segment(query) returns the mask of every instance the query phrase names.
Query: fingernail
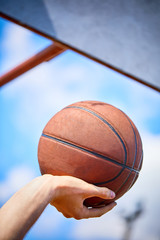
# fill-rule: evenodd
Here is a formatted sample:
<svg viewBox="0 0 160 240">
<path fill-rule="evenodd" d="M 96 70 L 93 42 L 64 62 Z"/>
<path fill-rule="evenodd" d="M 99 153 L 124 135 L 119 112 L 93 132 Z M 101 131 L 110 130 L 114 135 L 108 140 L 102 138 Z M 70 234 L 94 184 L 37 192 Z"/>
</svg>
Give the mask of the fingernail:
<svg viewBox="0 0 160 240">
<path fill-rule="evenodd" d="M 116 194 L 112 191 L 110 191 L 110 194 L 111 198 L 115 198 Z"/>
</svg>

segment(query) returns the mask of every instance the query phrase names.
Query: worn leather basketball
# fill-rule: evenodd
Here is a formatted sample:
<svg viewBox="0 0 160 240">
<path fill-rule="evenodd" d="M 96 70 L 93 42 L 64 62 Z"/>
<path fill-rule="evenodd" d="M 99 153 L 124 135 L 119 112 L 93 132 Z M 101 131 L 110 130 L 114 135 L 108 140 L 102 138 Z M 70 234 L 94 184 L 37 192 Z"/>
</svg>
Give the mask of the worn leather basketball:
<svg viewBox="0 0 160 240">
<path fill-rule="evenodd" d="M 137 179 L 138 176 L 141 169 L 143 156 L 141 139 L 138 131 L 131 119 L 123 112 L 114 106 L 98 101 L 82 101 L 70 105 L 66 107 L 53 116 L 46 125 L 40 138 L 38 149 L 38 157 L 40 169 L 42 174 L 64 175 L 68 175 L 76 177 L 98 186 L 107 187 L 115 192 L 116 196 L 115 200 L 119 198 L 131 188 Z M 106 200 L 95 197 L 85 200 L 85 206 L 94 206 L 92 207 L 109 203 L 112 200 Z"/>
</svg>

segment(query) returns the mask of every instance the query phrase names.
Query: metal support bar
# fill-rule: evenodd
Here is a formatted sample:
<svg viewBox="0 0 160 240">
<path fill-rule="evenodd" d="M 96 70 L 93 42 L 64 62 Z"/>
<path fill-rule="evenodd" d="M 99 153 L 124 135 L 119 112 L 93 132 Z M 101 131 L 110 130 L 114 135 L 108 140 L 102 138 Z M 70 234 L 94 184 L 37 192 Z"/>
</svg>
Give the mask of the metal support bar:
<svg viewBox="0 0 160 240">
<path fill-rule="evenodd" d="M 65 51 L 67 48 L 64 47 L 59 44 L 52 43 L 49 47 L 48 47 L 43 50 L 30 58 L 19 65 L 12 69 L 8 72 L 1 76 L 0 77 L 0 87 L 9 82 L 15 78 L 21 75 L 31 69 L 43 62 L 46 61 L 48 61 L 53 58 Z"/>
</svg>

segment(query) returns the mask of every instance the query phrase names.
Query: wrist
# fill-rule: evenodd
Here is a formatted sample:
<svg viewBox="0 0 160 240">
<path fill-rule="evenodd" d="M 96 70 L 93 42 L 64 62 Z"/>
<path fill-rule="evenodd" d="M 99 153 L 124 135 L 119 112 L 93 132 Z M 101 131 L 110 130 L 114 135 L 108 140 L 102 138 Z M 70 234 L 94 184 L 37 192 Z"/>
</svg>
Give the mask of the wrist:
<svg viewBox="0 0 160 240">
<path fill-rule="evenodd" d="M 42 175 L 44 187 L 45 191 L 48 190 L 47 193 L 48 191 L 48 203 L 53 202 L 56 197 L 58 189 L 58 179 L 57 181 L 58 176 L 56 176 L 49 174 L 46 174 Z"/>
</svg>

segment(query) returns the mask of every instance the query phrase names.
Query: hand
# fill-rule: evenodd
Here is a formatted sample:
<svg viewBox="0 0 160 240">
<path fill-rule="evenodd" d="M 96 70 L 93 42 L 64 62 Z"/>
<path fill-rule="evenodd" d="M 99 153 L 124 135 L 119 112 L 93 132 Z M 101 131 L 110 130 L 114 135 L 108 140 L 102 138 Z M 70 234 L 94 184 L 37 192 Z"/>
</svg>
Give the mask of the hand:
<svg viewBox="0 0 160 240">
<path fill-rule="evenodd" d="M 100 208 L 95 208 L 89 209 L 83 205 L 84 199 L 95 196 L 106 199 L 113 199 L 115 196 L 113 192 L 106 188 L 97 187 L 93 185 L 81 180 L 74 177 L 66 176 L 55 176 L 48 174 L 42 176 L 38 177 L 25 186 L 17 192 L 4 204 L 0 210 L 0 239 L 23 239 L 25 235 L 44 210 L 46 206 L 50 203 L 57 208 L 58 211 L 62 212 L 63 215 L 68 218 L 72 217 L 76 219 L 88 218 L 93 217 L 99 217 L 112 209 L 116 204 L 114 202 L 104 207 Z"/>
<path fill-rule="evenodd" d="M 116 203 L 114 202 L 106 206 L 99 208 L 87 208 L 87 207 L 83 205 L 83 203 L 86 198 L 93 197 L 99 197 L 105 199 L 112 199 L 115 197 L 115 193 L 108 189 L 103 187 L 98 187 L 91 184 L 89 184 L 84 181 L 74 177 L 68 176 L 54 176 L 54 181 L 53 185 L 55 186 L 56 184 L 53 200 L 52 198 L 51 205 L 52 205 L 56 207 L 58 211 L 60 211 L 65 217 L 70 218 L 72 217 L 78 220 L 80 219 L 87 218 L 99 217 L 101 216 L 112 209 L 112 208 L 116 206 Z"/>
</svg>

